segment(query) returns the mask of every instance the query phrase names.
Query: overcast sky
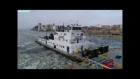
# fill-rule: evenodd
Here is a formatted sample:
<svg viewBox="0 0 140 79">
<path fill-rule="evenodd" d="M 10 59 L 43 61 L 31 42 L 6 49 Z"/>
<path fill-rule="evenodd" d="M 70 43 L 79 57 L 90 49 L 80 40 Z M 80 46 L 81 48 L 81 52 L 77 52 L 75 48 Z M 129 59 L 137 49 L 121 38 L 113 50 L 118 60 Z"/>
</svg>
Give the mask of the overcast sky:
<svg viewBox="0 0 140 79">
<path fill-rule="evenodd" d="M 106 24 L 104 25 L 122 24 L 122 10 L 32 10 L 29 12 L 18 12 L 18 29 L 28 29 L 32 28 L 40 22 L 40 23 L 45 24 L 50 24 L 55 23 L 57 25 L 61 25 L 64 23 L 62 22 L 69 24 L 71 24 L 77 21 L 79 21 L 79 24 L 83 26 L 87 25 L 87 26 L 91 25 L 95 25 L 99 24 L 103 25 Z"/>
</svg>

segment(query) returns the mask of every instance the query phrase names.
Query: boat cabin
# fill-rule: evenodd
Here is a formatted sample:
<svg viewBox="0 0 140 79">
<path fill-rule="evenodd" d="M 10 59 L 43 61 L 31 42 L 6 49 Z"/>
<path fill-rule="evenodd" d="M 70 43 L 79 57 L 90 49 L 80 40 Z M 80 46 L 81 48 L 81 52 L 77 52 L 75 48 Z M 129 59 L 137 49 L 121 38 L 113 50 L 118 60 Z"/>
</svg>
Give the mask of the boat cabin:
<svg viewBox="0 0 140 79">
<path fill-rule="evenodd" d="M 55 33 L 50 34 L 50 35 L 45 37 L 45 40 L 42 40 L 42 42 L 49 45 L 53 47 L 64 51 L 68 53 L 79 53 L 77 52 L 82 51 L 87 48 L 88 48 L 88 45 L 92 43 L 85 41 L 85 39 L 83 39 L 84 35 L 82 31 L 81 32 L 82 28 L 80 25 L 76 24 L 70 24 L 72 25 L 60 26 L 56 26 L 55 29 Z"/>
</svg>

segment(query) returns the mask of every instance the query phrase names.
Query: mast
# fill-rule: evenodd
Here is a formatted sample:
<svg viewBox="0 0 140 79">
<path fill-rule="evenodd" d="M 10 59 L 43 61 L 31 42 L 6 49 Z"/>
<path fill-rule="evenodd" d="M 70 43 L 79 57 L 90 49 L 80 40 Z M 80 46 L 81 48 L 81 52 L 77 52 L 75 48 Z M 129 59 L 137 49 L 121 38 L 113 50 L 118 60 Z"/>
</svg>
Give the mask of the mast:
<svg viewBox="0 0 140 79">
<path fill-rule="evenodd" d="M 47 27 L 46 29 L 46 37 L 47 35 Z"/>
</svg>

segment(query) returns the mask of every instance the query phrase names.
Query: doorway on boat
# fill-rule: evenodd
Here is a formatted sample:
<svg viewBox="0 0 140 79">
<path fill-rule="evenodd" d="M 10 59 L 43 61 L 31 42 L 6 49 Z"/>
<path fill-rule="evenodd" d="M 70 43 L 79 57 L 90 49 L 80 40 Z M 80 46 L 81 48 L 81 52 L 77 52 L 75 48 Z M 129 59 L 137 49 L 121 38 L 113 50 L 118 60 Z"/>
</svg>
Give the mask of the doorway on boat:
<svg viewBox="0 0 140 79">
<path fill-rule="evenodd" d="M 81 46 L 81 51 L 83 51 L 83 46 Z"/>
<path fill-rule="evenodd" d="M 47 41 L 46 39 L 46 43 L 47 45 Z"/>
<path fill-rule="evenodd" d="M 77 39 L 77 43 L 79 43 L 79 39 Z"/>
<path fill-rule="evenodd" d="M 67 51 L 69 54 L 69 47 L 67 45 Z"/>
<path fill-rule="evenodd" d="M 56 45 L 54 45 L 54 48 L 56 48 Z"/>
</svg>

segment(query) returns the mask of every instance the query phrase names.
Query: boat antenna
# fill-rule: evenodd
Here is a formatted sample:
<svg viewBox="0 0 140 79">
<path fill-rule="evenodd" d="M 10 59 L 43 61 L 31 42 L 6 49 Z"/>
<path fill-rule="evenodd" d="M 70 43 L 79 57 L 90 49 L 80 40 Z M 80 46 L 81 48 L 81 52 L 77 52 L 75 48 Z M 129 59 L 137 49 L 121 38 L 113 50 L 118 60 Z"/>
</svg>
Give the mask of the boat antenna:
<svg viewBox="0 0 140 79">
<path fill-rule="evenodd" d="M 72 20 L 71 21 L 71 25 L 73 25 Z"/>
<path fill-rule="evenodd" d="M 47 27 L 46 29 L 46 37 L 47 35 Z"/>
<path fill-rule="evenodd" d="M 64 27 L 64 23 L 63 21 L 63 25 Z"/>
</svg>

